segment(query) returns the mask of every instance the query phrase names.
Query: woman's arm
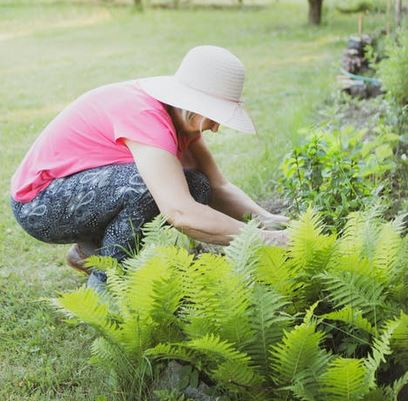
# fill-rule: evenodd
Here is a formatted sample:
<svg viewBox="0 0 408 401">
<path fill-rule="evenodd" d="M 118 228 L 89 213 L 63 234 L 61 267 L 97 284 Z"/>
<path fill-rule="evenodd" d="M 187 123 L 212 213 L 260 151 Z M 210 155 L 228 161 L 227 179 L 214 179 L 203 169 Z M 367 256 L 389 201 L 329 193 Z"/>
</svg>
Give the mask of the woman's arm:
<svg viewBox="0 0 408 401">
<path fill-rule="evenodd" d="M 289 222 L 287 217 L 280 215 L 271 214 L 256 203 L 243 191 L 239 188 L 226 180 L 219 169 L 202 137 L 190 146 L 190 150 L 198 169 L 209 177 L 211 187 L 213 192 L 212 197 L 211 206 L 217 210 L 238 220 L 242 220 L 246 215 L 250 215 L 259 219 L 265 228 L 276 228 Z"/>
<path fill-rule="evenodd" d="M 126 143 L 133 155 L 137 167 L 143 179 L 157 204 L 160 211 L 173 226 L 195 239 L 206 242 L 224 245 L 229 244 L 233 237 L 238 234 L 244 226 L 243 223 L 225 214 L 210 207 L 196 202 L 190 194 L 181 163 L 175 156 L 163 150 L 131 141 L 127 141 Z M 282 232 L 261 231 L 265 242 L 278 245 L 285 245 L 286 239 Z"/>
</svg>

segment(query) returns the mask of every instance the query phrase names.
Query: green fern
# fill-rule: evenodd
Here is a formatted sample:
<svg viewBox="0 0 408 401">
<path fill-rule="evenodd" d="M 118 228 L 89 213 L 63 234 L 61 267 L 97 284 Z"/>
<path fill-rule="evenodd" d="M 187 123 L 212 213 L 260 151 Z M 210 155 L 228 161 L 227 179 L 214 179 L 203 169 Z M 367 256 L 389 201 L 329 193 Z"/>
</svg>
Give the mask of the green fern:
<svg viewBox="0 0 408 401">
<path fill-rule="evenodd" d="M 400 252 L 402 241 L 400 234 L 391 222 L 386 224 L 383 224 L 379 231 L 374 253 L 373 258 L 373 268 L 377 270 L 379 275 L 383 276 L 383 282 L 392 283 L 398 275 L 397 266 L 398 256 Z"/>
<path fill-rule="evenodd" d="M 225 253 L 226 257 L 230 262 L 235 272 L 243 276 L 245 281 L 249 283 L 253 280 L 254 270 L 258 261 L 258 251 L 263 244 L 259 232 L 257 220 L 253 220 L 246 224 L 239 235 L 235 237 L 225 249 Z"/>
<path fill-rule="evenodd" d="M 371 277 L 357 272 L 343 271 L 332 271 L 324 273 L 320 276 L 323 282 L 323 289 L 335 309 L 349 306 L 354 309 L 359 309 L 375 325 L 384 317 L 382 312 L 385 312 L 387 307 L 386 302 L 386 293 L 385 286 Z"/>
<path fill-rule="evenodd" d="M 378 209 L 372 209 L 365 212 L 355 212 L 350 214 L 342 237 L 338 242 L 338 246 L 342 255 L 354 255 L 359 258 L 366 258 L 370 260 L 373 260 L 376 247 L 376 241 L 378 237 L 380 228 L 379 217 L 380 214 Z"/>
<path fill-rule="evenodd" d="M 118 272 L 119 273 L 123 273 L 123 269 L 117 260 L 117 259 L 111 257 L 105 256 L 104 256 L 93 255 L 88 257 L 85 261 L 85 267 L 90 268 L 94 267 L 99 270 L 105 271 L 109 271 L 113 270 Z"/>
<path fill-rule="evenodd" d="M 374 389 L 369 391 L 362 399 L 362 401 L 398 401 L 393 398 L 390 388 L 387 388 L 378 387 Z"/>
<path fill-rule="evenodd" d="M 246 386 L 259 384 L 262 380 L 261 378 L 250 365 L 250 357 L 246 354 L 235 349 L 232 343 L 222 340 L 218 336 L 211 335 L 206 336 L 192 340 L 184 344 L 185 347 L 200 353 L 213 364 L 213 368 L 208 373 L 222 385 L 232 390 L 236 390 L 241 386 Z"/>
<path fill-rule="evenodd" d="M 321 392 L 325 401 L 359 401 L 369 390 L 366 384 L 366 368 L 365 368 L 363 359 L 358 359 L 336 358 L 330 362 L 329 366 L 322 376 L 321 381 Z"/>
<path fill-rule="evenodd" d="M 294 385 L 300 380 L 306 383 L 315 383 L 317 378 L 325 369 L 330 358 L 328 354 L 320 348 L 320 344 L 324 338 L 324 333 L 320 331 L 316 331 L 316 323 L 307 324 L 303 323 L 290 331 L 285 333 L 283 340 L 279 343 L 271 348 L 271 366 L 273 373 L 273 379 L 278 385 L 283 386 Z"/>
<path fill-rule="evenodd" d="M 265 377 L 269 377 L 271 373 L 269 361 L 269 348 L 282 339 L 284 329 L 287 329 L 293 320 L 291 316 L 285 313 L 285 308 L 288 304 L 287 300 L 272 289 L 258 283 L 254 288 L 252 295 L 252 301 L 253 307 L 250 311 L 250 322 L 252 330 L 254 334 L 245 346 L 245 350 L 251 358 L 258 371 Z"/>
<path fill-rule="evenodd" d="M 158 277 L 153 284 L 153 302 L 150 314 L 156 326 L 154 339 L 156 342 L 173 341 L 177 341 L 183 339 L 181 320 L 177 318 L 177 314 L 181 308 L 185 294 L 185 289 L 183 285 L 182 275 L 189 269 L 194 257 L 188 254 L 186 250 L 174 248 L 168 248 L 160 255 L 165 260 L 170 272 L 164 277 Z"/>
<path fill-rule="evenodd" d="M 386 356 L 392 353 L 391 347 L 390 345 L 392 336 L 399 324 L 398 320 L 387 321 L 382 333 L 379 338 L 374 338 L 372 349 L 372 353 L 368 355 L 364 362 L 367 370 L 367 383 L 369 388 L 374 388 L 376 384 L 376 375 L 377 371 L 381 364 L 386 362 Z"/>
<path fill-rule="evenodd" d="M 144 353 L 145 356 L 151 359 L 167 359 L 178 360 L 198 365 L 201 368 L 200 362 L 196 354 L 192 350 L 185 347 L 179 344 L 159 343 L 154 347 L 146 349 Z"/>
<path fill-rule="evenodd" d="M 375 335 L 376 331 L 371 324 L 367 319 L 363 317 L 361 310 L 351 307 L 351 305 L 346 305 L 344 308 L 318 316 L 322 318 L 333 321 L 341 321 L 347 324 L 352 327 L 359 329 L 371 334 Z"/>
<path fill-rule="evenodd" d="M 172 277 L 174 273 L 168 262 L 168 258 L 174 257 L 174 248 L 159 248 L 156 255 L 138 269 L 130 271 L 127 275 L 126 287 L 121 299 L 120 306 L 120 310 L 124 320 L 121 333 L 123 340 L 130 351 L 140 353 L 151 345 L 152 341 L 152 334 L 157 330 L 157 325 L 154 321 L 152 314 L 157 306 L 157 286 L 159 281 L 168 282 Z M 183 295 L 177 293 L 176 298 Z"/>
<path fill-rule="evenodd" d="M 225 257 L 207 254 L 202 254 L 191 267 L 189 274 L 189 287 L 185 288 L 186 298 L 189 302 L 182 310 L 182 316 L 186 322 L 185 331 L 192 339 L 208 334 L 219 335 L 222 339 L 227 340 L 242 346 L 252 335 L 248 316 L 248 310 L 250 306 L 250 291 L 240 279 L 241 276 L 233 273 L 232 266 Z"/>
<path fill-rule="evenodd" d="M 102 337 L 97 337 L 93 342 L 91 346 L 91 350 L 92 354 L 91 362 L 100 366 L 103 366 L 107 369 L 116 369 L 126 364 L 126 359 L 123 358 L 124 354 L 120 347 L 116 346 Z"/>
<path fill-rule="evenodd" d="M 391 392 L 393 398 L 392 401 L 398 401 L 398 396 L 403 388 L 408 385 L 408 371 L 406 371 L 401 377 L 393 382 L 390 388 Z"/>
<path fill-rule="evenodd" d="M 120 334 L 120 330 L 112 321 L 108 305 L 102 301 L 98 294 L 93 289 L 81 287 L 73 292 L 62 294 L 61 297 L 53 301 L 56 306 L 65 314 L 69 317 L 78 319 L 78 321 L 86 323 L 104 335 L 108 337 L 113 341 L 118 341 Z"/>
<path fill-rule="evenodd" d="M 402 368 L 408 369 L 408 315 L 402 311 L 400 311 L 400 315 L 398 319 L 396 319 L 397 325 L 393 333 L 392 338 L 391 347 L 395 355 L 395 359 L 404 367 Z"/>
<path fill-rule="evenodd" d="M 114 261 L 103 258 L 95 258 L 93 265 L 100 264 L 108 274 L 106 297 L 84 288 L 61 296 L 55 303 L 68 315 L 95 328 L 98 336 L 92 347 L 93 361 L 111 370 L 118 388 L 131 399 L 148 400 L 151 385 L 166 360 L 179 360 L 201 372 L 214 387 L 215 398 L 222 394 L 235 401 L 300 401 L 375 400 L 394 401 L 407 379 L 404 374 L 393 385 L 385 387 L 380 372 L 386 371 L 389 361 L 401 371 L 405 371 L 408 342 L 407 294 L 408 241 L 399 238 L 398 224 L 383 223 L 374 215 L 356 214 L 350 217 L 344 236 L 338 240 L 323 234 L 323 228 L 317 215 L 310 210 L 291 229 L 292 241 L 287 250 L 260 245 L 256 224 L 251 222 L 226 250 L 227 256 L 202 254 L 198 257 L 188 253 L 188 245 L 178 242 L 179 234 L 158 219 L 147 227 L 142 251 L 125 262 L 124 269 Z M 331 358 L 331 352 L 345 352 L 349 355 L 360 355 L 364 359 Z M 303 315 L 303 322 L 294 326 Z"/>
<path fill-rule="evenodd" d="M 190 249 L 190 241 L 187 236 L 166 223 L 166 218 L 162 215 L 157 215 L 152 221 L 145 224 L 142 230 L 142 249 L 138 250 L 132 257 L 125 260 L 124 265 L 127 270 L 136 270 L 149 261 L 152 257 L 156 256 L 156 249 L 161 248 L 176 246 L 187 250 Z"/>
<path fill-rule="evenodd" d="M 283 296 L 293 297 L 295 291 L 301 284 L 297 279 L 296 272 L 292 269 L 290 264 L 287 259 L 287 251 L 281 248 L 275 247 L 261 247 L 258 252 L 258 261 L 256 264 L 256 270 L 255 272 L 257 281 L 264 283 L 274 288 L 274 290 Z"/>
<path fill-rule="evenodd" d="M 323 234 L 323 226 L 320 217 L 310 208 L 300 217 L 299 221 L 293 222 L 289 229 L 290 235 L 290 240 L 289 255 L 296 270 L 302 272 L 306 269 L 312 269 L 316 272 L 322 271 L 331 252 L 335 237 L 333 236 L 327 236 Z M 322 252 L 325 257 L 315 257 Z"/>
<path fill-rule="evenodd" d="M 153 246 L 157 247 L 176 246 L 184 248 L 189 249 L 190 245 L 190 241 L 186 235 L 177 230 L 173 227 L 166 224 L 166 218 L 160 214 L 154 218 L 151 222 L 146 223 L 143 227 L 142 231 L 143 235 L 142 240 L 143 248 Z"/>
</svg>

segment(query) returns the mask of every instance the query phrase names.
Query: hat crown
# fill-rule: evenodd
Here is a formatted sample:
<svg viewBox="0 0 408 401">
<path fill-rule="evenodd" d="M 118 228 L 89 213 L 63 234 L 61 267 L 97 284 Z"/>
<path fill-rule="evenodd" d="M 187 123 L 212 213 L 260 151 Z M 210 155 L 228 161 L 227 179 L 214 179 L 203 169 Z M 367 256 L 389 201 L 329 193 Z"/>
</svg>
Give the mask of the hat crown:
<svg viewBox="0 0 408 401">
<path fill-rule="evenodd" d="M 239 59 L 226 49 L 215 46 L 199 46 L 190 50 L 183 59 L 174 77 L 181 83 L 191 88 L 217 98 L 236 102 L 240 102 L 245 76 L 245 70 L 243 65 Z"/>
</svg>

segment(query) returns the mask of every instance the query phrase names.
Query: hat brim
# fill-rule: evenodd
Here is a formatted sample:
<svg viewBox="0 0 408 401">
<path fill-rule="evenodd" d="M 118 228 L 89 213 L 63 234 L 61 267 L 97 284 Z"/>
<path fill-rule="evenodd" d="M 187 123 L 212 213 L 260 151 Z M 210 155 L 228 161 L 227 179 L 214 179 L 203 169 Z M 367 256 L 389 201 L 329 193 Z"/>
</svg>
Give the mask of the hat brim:
<svg viewBox="0 0 408 401">
<path fill-rule="evenodd" d="M 229 128 L 242 132 L 255 134 L 256 130 L 254 124 L 249 115 L 241 103 L 221 99 L 193 89 L 177 81 L 174 76 L 158 76 L 137 80 L 144 91 L 154 98 L 166 104 L 193 112 L 197 113 Z"/>
</svg>

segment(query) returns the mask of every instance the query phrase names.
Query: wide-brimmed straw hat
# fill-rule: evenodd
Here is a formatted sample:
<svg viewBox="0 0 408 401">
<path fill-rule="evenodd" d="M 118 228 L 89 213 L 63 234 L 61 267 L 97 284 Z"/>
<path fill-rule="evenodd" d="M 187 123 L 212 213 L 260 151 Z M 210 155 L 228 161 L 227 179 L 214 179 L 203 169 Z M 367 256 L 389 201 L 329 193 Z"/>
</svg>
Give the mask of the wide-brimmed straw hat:
<svg viewBox="0 0 408 401">
<path fill-rule="evenodd" d="M 188 52 L 182 61 L 175 75 L 150 77 L 139 80 L 142 89 L 157 100 L 166 104 L 197 113 L 229 128 L 248 133 L 255 133 L 255 127 L 248 113 L 245 109 L 241 98 L 245 75 L 245 68 L 239 59 L 226 49 L 220 47 L 207 45 L 195 47 Z"/>
</svg>

